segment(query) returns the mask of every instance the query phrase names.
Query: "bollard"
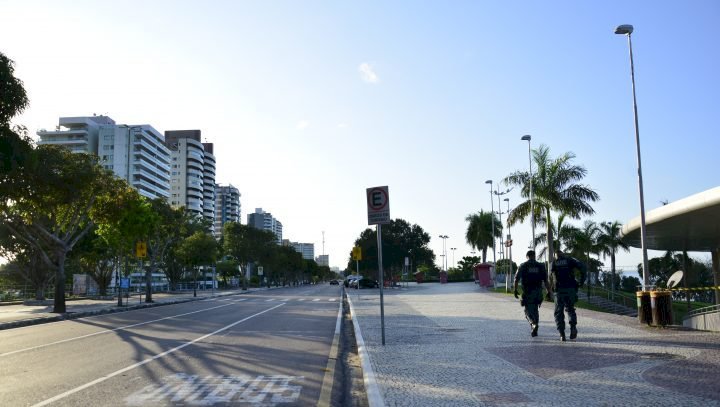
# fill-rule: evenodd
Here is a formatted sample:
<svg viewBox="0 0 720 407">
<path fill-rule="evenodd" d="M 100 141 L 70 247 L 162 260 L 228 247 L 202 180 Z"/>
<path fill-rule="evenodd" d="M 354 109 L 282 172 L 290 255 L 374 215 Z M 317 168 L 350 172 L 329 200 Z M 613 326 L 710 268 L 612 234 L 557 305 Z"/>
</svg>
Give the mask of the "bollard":
<svg viewBox="0 0 720 407">
<path fill-rule="evenodd" d="M 673 324 L 672 311 L 672 299 L 670 291 L 652 291 L 650 293 L 652 320 L 653 325 L 658 326 L 664 326 Z"/>
<path fill-rule="evenodd" d="M 652 313 L 650 293 L 649 291 L 636 291 L 637 300 L 638 314 L 638 319 L 641 324 L 645 324 L 650 325 L 652 322 Z"/>
</svg>

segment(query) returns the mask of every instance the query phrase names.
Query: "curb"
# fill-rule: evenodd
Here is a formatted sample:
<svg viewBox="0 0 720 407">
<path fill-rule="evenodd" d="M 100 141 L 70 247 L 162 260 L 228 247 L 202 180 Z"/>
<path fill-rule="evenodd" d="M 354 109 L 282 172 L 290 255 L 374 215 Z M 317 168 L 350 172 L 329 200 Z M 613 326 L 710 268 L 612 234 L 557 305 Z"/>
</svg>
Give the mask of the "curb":
<svg viewBox="0 0 720 407">
<path fill-rule="evenodd" d="M 347 296 L 353 323 L 358 351 L 361 361 L 363 372 L 363 377 L 367 395 L 369 407 L 384 407 L 385 405 L 384 400 L 381 394 L 370 362 L 370 358 L 367 352 L 353 305 L 350 296 Z"/>
<path fill-rule="evenodd" d="M 339 340 L 340 336 L 343 311 L 343 297 L 344 291 L 341 291 L 338 314 L 334 333 L 328 360 L 325 370 L 325 374 L 322 382 L 321 391 L 317 406 L 320 407 L 329 407 L 331 404 L 332 389 L 334 385 L 335 368 L 339 354 Z"/>
</svg>

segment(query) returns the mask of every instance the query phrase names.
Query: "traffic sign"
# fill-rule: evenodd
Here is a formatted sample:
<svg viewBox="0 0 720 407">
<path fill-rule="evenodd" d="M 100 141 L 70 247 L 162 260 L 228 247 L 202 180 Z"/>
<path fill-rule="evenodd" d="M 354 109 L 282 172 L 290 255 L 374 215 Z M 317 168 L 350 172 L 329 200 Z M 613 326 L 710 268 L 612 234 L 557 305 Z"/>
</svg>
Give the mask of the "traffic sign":
<svg viewBox="0 0 720 407">
<path fill-rule="evenodd" d="M 352 259 L 358 261 L 362 260 L 362 252 L 361 247 L 357 246 L 352 249 Z"/>
<path fill-rule="evenodd" d="M 509 239 L 505 241 L 505 246 L 507 247 L 511 247 L 513 243 L 512 239 Z"/>
<path fill-rule="evenodd" d="M 140 258 L 144 258 L 147 257 L 147 247 L 146 242 L 144 242 L 140 241 L 136 243 L 136 257 Z"/>
<path fill-rule="evenodd" d="M 264 272 L 264 267 L 262 266 L 258 266 L 258 276 L 263 276 Z"/>
<path fill-rule="evenodd" d="M 390 223 L 390 216 L 389 193 L 388 186 L 382 186 L 380 187 L 366 188 L 367 199 L 368 221 L 368 225 L 386 224 Z"/>
</svg>

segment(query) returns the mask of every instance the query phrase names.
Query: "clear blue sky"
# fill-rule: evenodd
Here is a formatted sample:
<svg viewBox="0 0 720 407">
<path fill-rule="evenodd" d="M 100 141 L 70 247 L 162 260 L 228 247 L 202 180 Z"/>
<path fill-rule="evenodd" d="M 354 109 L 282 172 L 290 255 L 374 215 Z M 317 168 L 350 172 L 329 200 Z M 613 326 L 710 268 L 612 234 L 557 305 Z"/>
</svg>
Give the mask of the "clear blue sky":
<svg viewBox="0 0 720 407">
<path fill-rule="evenodd" d="M 365 188 L 382 185 L 390 186 L 391 215 L 419 224 L 433 237 L 431 248 L 441 255 L 443 233 L 449 236 L 447 247 L 457 247 L 455 261 L 471 251 L 464 241 L 465 215 L 490 207 L 487 179 L 498 181 L 515 170 L 527 170 L 527 145 L 519 137 L 532 133 L 534 146 L 548 144 L 555 156 L 571 150 L 590 173 L 585 181 L 601 195 L 593 220 L 626 222 L 639 214 L 627 38 L 613 34 L 615 25 L 632 24 L 647 210 L 719 185 L 715 169 L 720 145 L 717 122 L 720 90 L 720 4 L 716 1 L 605 1 L 601 2 L 555 1 L 452 2 L 442 1 L 212 1 L 0 1 L 0 50 L 16 61 L 16 74 L 25 82 L 32 106 L 16 120 L 32 130 L 55 127 L 60 116 L 107 114 L 120 123 L 148 123 L 160 130 L 201 129 L 205 138 L 216 145 L 219 182 L 234 184 L 242 193 L 243 218 L 259 206 L 283 221 L 286 239 L 316 243 L 316 254 L 321 254 L 323 229 L 331 265 L 344 267 L 355 238 L 367 226 Z M 531 238 L 528 223 L 514 227 L 516 262 Z M 640 261 L 639 249 L 619 256 L 619 266 L 634 266 Z M 511 206 L 521 201 L 517 191 L 510 192 Z"/>
</svg>

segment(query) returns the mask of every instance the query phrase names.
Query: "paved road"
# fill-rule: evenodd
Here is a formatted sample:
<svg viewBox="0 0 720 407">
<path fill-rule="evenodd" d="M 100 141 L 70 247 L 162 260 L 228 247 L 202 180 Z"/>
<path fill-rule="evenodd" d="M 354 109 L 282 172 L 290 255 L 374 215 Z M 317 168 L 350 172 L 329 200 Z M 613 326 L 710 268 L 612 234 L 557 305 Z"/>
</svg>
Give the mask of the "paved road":
<svg viewBox="0 0 720 407">
<path fill-rule="evenodd" d="M 541 322 L 539 336 L 532 338 L 518 301 L 509 296 L 483 291 L 471 283 L 409 285 L 407 289 L 385 291 L 386 346 L 381 345 L 378 290 L 348 291 L 364 343 L 361 354 L 372 369 L 367 391 L 372 406 L 490 406 L 720 406 L 720 388 L 716 379 L 720 368 L 720 334 L 703 332 L 641 327 L 633 318 L 582 310 L 578 311 L 580 332 L 578 340 L 561 343 L 554 327 L 551 304 L 544 304 L 540 311 Z"/>
<path fill-rule="evenodd" d="M 340 287 L 320 285 L 277 289 L 120 313 L 0 331 L 0 406 L 41 405 L 75 406 L 84 405 L 153 405 L 315 405 L 319 397 L 338 316 Z"/>
</svg>

